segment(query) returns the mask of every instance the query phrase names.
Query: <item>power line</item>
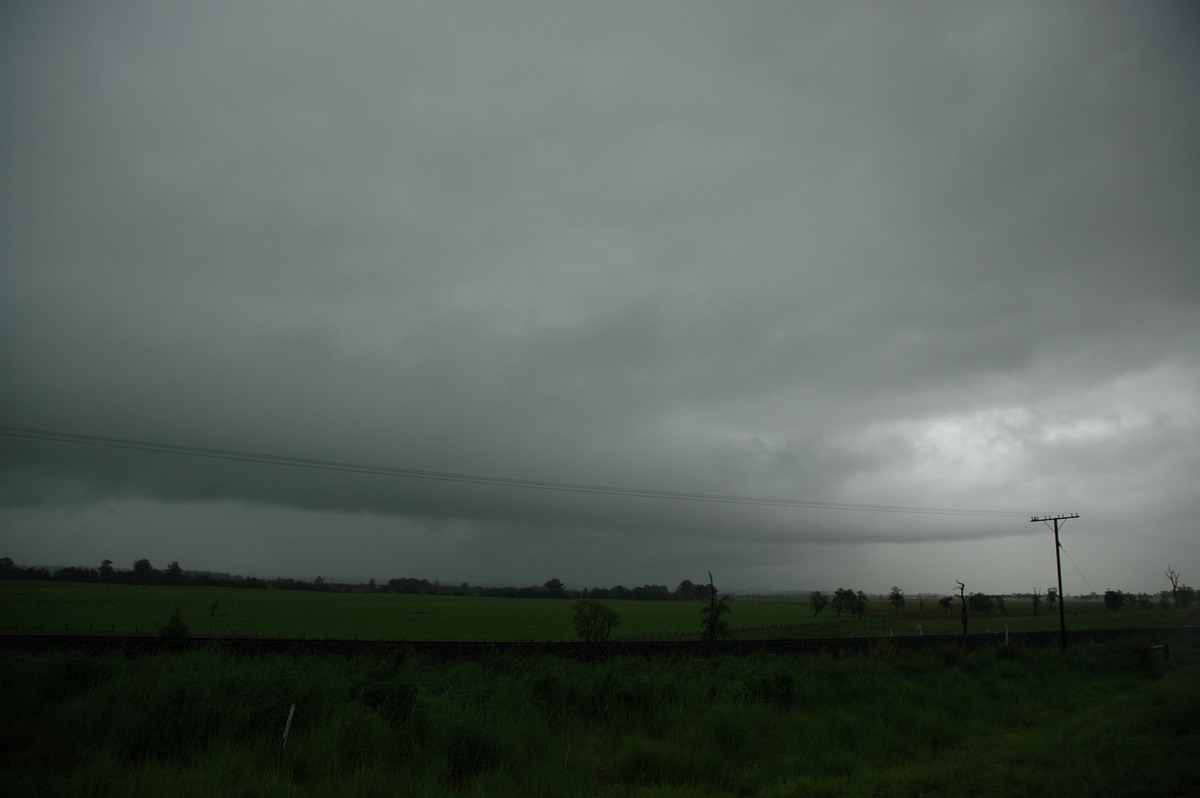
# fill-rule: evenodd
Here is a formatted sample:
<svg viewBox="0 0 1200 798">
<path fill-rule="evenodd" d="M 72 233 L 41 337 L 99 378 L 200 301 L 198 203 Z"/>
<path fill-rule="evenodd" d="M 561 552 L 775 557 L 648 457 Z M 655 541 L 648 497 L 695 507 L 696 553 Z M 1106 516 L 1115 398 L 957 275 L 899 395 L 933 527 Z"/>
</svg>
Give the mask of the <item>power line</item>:
<svg viewBox="0 0 1200 798">
<path fill-rule="evenodd" d="M 16 427 L 0 426 L 0 435 L 44 441 L 106 447 L 173 455 L 394 477 L 504 487 L 656 499 L 792 507 L 810 509 L 1001 518 L 1025 516 L 1019 512 L 812 501 L 784 498 L 774 498 L 648 489 L 513 478 L 364 464 L 225 449 L 221 449 Z"/>
<path fill-rule="evenodd" d="M 1072 519 L 1079 518 L 1078 513 L 1056 515 L 1036 516 L 1030 518 L 1031 523 L 1041 522 L 1049 526 L 1052 521 L 1055 547 L 1060 621 L 1060 634 L 1062 650 L 1066 650 L 1065 603 L 1061 572 L 1061 556 L 1062 548 L 1059 537 L 1060 523 Z"/>
<path fill-rule="evenodd" d="M 1157 545 L 1175 548 L 1185 551 L 1200 552 L 1200 544 L 1192 543 L 1144 532 L 1137 532 L 1092 518 L 1083 519 L 1085 523 L 1100 527 L 1108 532 L 1101 531 L 1101 534 L 1117 534 L 1146 539 Z"/>
<path fill-rule="evenodd" d="M 1094 588 L 1087 579 L 1071 557 L 1069 553 L 1065 548 L 1060 546 L 1062 553 L 1068 560 L 1075 569 L 1078 574 L 1092 593 L 1096 592 Z"/>
</svg>

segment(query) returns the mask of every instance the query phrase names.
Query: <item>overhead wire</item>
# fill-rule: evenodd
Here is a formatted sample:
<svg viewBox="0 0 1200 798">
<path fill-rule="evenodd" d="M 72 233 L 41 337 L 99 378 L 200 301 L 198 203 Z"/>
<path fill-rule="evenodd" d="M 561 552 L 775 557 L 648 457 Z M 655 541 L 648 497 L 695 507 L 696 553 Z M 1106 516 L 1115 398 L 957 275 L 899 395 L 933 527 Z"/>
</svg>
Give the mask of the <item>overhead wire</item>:
<svg viewBox="0 0 1200 798">
<path fill-rule="evenodd" d="M 625 487 L 528 479 L 365 464 L 228 449 L 212 448 L 29 428 L 0 426 L 0 435 L 44 441 L 106 447 L 174 455 L 395 477 L 504 487 L 670 500 L 791 507 L 826 510 L 1002 518 L 1028 516 L 1024 512 L 817 501 Z"/>
<path fill-rule="evenodd" d="M 1095 590 L 1066 550 L 1060 543 L 1059 548 L 1066 557 L 1080 577 L 1088 587 L 1091 592 L 1095 594 Z"/>
<path fill-rule="evenodd" d="M 1133 531 L 1097 518 L 1090 515 L 1079 519 L 1085 523 L 1101 528 L 1103 534 L 1116 534 L 1139 538 L 1149 541 L 1150 544 L 1176 548 L 1184 551 L 1200 553 L 1200 544 L 1175 539 L 1151 533 Z"/>
</svg>

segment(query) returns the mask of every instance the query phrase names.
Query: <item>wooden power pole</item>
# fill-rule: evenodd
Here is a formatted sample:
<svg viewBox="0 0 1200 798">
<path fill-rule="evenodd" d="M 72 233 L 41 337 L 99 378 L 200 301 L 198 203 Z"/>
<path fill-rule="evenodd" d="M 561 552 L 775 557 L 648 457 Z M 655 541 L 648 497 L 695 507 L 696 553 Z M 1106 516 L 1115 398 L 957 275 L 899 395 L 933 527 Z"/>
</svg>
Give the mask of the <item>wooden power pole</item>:
<svg viewBox="0 0 1200 798">
<path fill-rule="evenodd" d="M 1062 650 L 1066 649 L 1065 610 L 1065 596 L 1063 592 L 1061 570 L 1061 546 L 1059 542 L 1059 522 L 1081 517 L 1077 514 L 1068 514 L 1055 516 L 1035 516 L 1030 519 L 1031 522 L 1053 522 L 1053 528 L 1055 543 L 1058 589 L 1058 599 L 1060 619 L 1060 633 Z"/>
</svg>

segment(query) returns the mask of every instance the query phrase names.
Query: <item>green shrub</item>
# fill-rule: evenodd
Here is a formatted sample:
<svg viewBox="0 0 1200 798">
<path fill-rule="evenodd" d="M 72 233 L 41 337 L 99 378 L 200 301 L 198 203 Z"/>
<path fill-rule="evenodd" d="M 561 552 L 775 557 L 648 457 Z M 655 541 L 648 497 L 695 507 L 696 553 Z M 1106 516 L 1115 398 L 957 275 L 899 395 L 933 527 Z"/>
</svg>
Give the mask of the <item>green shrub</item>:
<svg viewBox="0 0 1200 798">
<path fill-rule="evenodd" d="M 180 611 L 177 607 L 172 613 L 166 624 L 159 628 L 159 633 L 161 637 L 170 638 L 184 638 L 190 636 L 190 631 L 183 619 Z"/>
</svg>

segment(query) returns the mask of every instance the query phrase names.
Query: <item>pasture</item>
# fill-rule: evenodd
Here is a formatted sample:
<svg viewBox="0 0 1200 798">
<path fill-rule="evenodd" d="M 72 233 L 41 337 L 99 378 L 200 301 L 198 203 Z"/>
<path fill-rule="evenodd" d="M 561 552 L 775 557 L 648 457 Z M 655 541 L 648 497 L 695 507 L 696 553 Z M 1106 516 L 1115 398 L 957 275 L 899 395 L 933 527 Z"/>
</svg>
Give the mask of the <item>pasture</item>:
<svg viewBox="0 0 1200 798">
<path fill-rule="evenodd" d="M 477 796 L 834 796 L 1184 795 L 1199 792 L 1200 638 L 1176 635 L 1167 659 L 1148 637 L 1054 648 L 995 647 L 866 655 L 775 655 L 641 658 L 623 655 L 588 663 L 535 654 L 443 662 L 397 650 L 345 656 L 275 654 L 241 658 L 212 647 L 180 654 L 0 653 L 0 679 L 12 689 L 0 708 L 0 795 Z M 0 633 L 154 634 L 177 607 L 194 634 L 405 640 L 565 640 L 571 637 L 571 601 L 9 581 L 0 584 Z M 874 635 L 959 632 L 959 620 L 930 602 L 906 604 L 898 615 L 884 599 L 873 600 L 864 620 L 827 612 L 816 617 L 798 601 L 741 599 L 728 617 L 737 637 Z M 605 601 L 622 615 L 617 638 L 695 638 L 700 620 L 697 602 Z M 1068 603 L 1070 628 L 1180 624 L 1194 610 L 1103 611 L 1099 601 Z M 1058 617 L 1010 603 L 1008 614 L 971 619 L 971 629 L 1057 629 Z"/>
<path fill-rule="evenodd" d="M 373 593 L 339 593 L 264 589 L 171 587 L 5 580 L 0 583 L 0 633 L 155 634 L 177 608 L 193 636 L 311 638 L 405 641 L 562 641 L 573 639 L 571 600 Z M 804 600 L 736 598 L 727 617 L 736 638 L 877 636 L 960 633 L 962 628 L 955 608 L 947 614 L 930 599 L 921 608 L 913 598 L 897 614 L 885 598 L 871 600 L 866 617 L 859 619 L 827 610 L 814 617 Z M 699 602 L 604 600 L 619 614 L 621 626 L 613 631 L 612 640 L 692 638 L 699 635 Z M 1066 621 L 1069 629 L 1179 625 L 1192 615 L 1191 610 L 1125 609 L 1115 613 L 1106 612 L 1100 600 L 1068 600 Z M 1029 602 L 1010 599 L 1007 613 L 970 617 L 970 632 L 1057 631 L 1058 615 L 1043 611 L 1035 617 Z"/>
<path fill-rule="evenodd" d="M 11 633 L 47 631 L 101 634 L 154 634 L 177 607 L 193 635 L 301 638 L 472 641 L 568 640 L 573 638 L 571 600 L 373 593 L 331 593 L 261 589 L 173 587 L 44 582 L 0 581 L 0 631 Z M 699 602 L 613 600 L 603 602 L 619 613 L 621 622 L 611 639 L 638 639 L 696 634 L 699 630 Z M 729 616 L 736 630 L 813 622 L 807 608 L 788 602 L 739 602 L 737 613 Z M 823 614 L 816 624 L 836 622 L 836 616 Z"/>
<path fill-rule="evenodd" d="M 0 794 L 11 796 L 360 796 L 406 796 L 704 798 L 823 796 L 1151 796 L 1200 794 L 1196 752 L 1200 746 L 1200 639 L 1177 637 L 1169 660 L 1151 651 L 1144 639 L 1085 644 L 1067 651 L 1001 647 L 967 653 L 959 649 L 880 656 L 618 657 L 589 664 L 534 654 L 441 662 L 397 652 L 350 657 L 274 655 L 239 658 L 215 649 L 149 656 L 0 652 L 0 678 L 10 689 L 0 707 Z"/>
</svg>

